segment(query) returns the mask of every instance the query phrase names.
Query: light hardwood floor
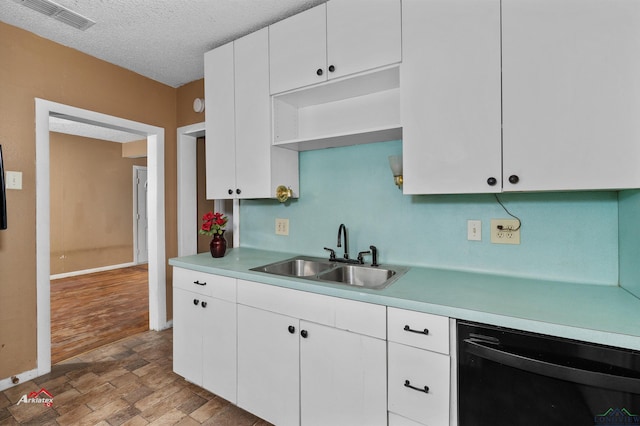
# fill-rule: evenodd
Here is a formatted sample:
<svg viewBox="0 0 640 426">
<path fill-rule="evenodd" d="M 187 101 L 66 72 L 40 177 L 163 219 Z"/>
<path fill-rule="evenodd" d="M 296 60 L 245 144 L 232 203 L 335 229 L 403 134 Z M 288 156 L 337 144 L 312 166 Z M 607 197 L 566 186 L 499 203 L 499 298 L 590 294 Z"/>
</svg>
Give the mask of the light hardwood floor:
<svg viewBox="0 0 640 426">
<path fill-rule="evenodd" d="M 107 344 L 149 329 L 148 302 L 148 270 L 146 265 L 131 267 L 59 279 L 51 281 L 51 322 L 52 360 L 53 364 Z"/>
<path fill-rule="evenodd" d="M 147 331 L 88 352 L 53 366 L 51 373 L 24 383 L 0 393 L 0 425 L 98 425 L 105 426 L 128 425 L 172 425 L 269 426 L 266 422 L 193 384 L 187 382 L 172 371 L 172 329 L 159 332 Z M 42 403 L 18 403 L 23 396 L 44 389 L 54 397 L 52 406 L 48 407 Z"/>
</svg>

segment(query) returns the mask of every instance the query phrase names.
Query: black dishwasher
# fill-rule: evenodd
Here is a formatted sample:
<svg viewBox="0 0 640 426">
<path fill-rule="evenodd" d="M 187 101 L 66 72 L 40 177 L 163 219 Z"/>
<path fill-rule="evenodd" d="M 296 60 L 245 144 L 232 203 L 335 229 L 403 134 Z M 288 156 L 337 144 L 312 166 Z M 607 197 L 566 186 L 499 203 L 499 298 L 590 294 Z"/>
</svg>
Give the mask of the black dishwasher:
<svg viewBox="0 0 640 426">
<path fill-rule="evenodd" d="M 458 412 L 459 426 L 580 426 L 609 425 L 640 425 L 640 352 L 476 323 L 457 321 L 458 363 Z"/>
</svg>

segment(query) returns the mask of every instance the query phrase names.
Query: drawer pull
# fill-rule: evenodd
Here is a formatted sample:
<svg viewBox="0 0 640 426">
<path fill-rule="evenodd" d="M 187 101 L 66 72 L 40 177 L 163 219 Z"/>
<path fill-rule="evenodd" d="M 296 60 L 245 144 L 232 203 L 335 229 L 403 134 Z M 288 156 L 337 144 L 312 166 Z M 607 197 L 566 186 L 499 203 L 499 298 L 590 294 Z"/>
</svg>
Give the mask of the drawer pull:
<svg viewBox="0 0 640 426">
<path fill-rule="evenodd" d="M 197 285 L 204 286 L 206 285 L 206 282 L 204 282 L 202 283 L 197 280 L 193 282 L 193 283 Z"/>
<path fill-rule="evenodd" d="M 429 391 L 429 387 L 425 385 L 423 388 L 416 387 L 411 385 L 409 380 L 405 380 L 404 385 L 405 387 L 410 388 L 414 390 L 426 393 L 430 392 Z"/>
<path fill-rule="evenodd" d="M 405 325 L 404 327 L 404 331 L 421 334 L 427 335 L 429 334 L 429 330 L 425 328 L 426 329 L 421 330 L 417 330 L 411 329 L 409 325 Z"/>
</svg>

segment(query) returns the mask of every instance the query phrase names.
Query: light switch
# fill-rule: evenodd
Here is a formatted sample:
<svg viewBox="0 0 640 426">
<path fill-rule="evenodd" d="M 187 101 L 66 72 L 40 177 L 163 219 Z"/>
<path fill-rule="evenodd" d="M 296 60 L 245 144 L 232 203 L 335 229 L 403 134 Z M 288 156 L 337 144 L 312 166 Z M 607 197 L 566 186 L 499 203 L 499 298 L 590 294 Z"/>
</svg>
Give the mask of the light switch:
<svg viewBox="0 0 640 426">
<path fill-rule="evenodd" d="M 6 176 L 5 185 L 6 189 L 22 190 L 22 172 L 12 171 L 6 171 Z"/>
</svg>

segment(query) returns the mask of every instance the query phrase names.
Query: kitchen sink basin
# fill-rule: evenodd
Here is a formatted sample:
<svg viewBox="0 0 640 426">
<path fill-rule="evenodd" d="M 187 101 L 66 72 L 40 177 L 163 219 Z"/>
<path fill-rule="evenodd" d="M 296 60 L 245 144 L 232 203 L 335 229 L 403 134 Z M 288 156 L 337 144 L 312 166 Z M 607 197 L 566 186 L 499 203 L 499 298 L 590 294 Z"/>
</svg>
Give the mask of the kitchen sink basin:
<svg viewBox="0 0 640 426">
<path fill-rule="evenodd" d="M 308 280 L 334 283 L 379 290 L 387 287 L 405 273 L 409 268 L 401 266 L 372 267 L 368 265 L 354 264 L 347 264 L 336 261 L 313 257 L 299 256 L 293 258 L 253 268 L 250 270 L 282 276 L 302 278 Z"/>
<path fill-rule="evenodd" d="M 331 262 L 323 259 L 307 257 L 298 257 L 250 269 L 254 271 L 264 272 L 277 275 L 287 276 L 302 277 L 315 276 L 322 272 L 329 270 L 335 266 L 335 262 Z"/>
<path fill-rule="evenodd" d="M 369 267 L 362 265 L 343 265 L 318 275 L 319 280 L 337 282 L 350 285 L 371 288 L 378 288 L 382 286 L 386 286 L 387 282 L 397 273 L 393 270 L 376 267 Z"/>
</svg>

